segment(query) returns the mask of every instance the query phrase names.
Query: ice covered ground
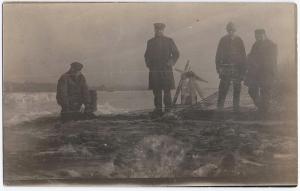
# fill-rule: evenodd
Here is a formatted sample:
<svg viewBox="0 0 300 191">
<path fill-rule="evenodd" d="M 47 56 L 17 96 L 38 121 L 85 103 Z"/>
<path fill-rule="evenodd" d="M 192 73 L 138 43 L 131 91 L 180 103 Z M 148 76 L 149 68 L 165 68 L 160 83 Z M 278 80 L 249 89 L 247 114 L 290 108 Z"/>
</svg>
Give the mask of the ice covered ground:
<svg viewBox="0 0 300 191">
<path fill-rule="evenodd" d="M 49 116 L 59 116 L 60 108 L 57 104 L 54 92 L 33 92 L 25 93 L 19 92 L 21 93 L 4 93 L 4 124 L 7 126 L 15 125 L 22 122 L 29 121 L 42 117 Z M 98 110 L 96 114 L 100 115 L 103 114 L 112 114 L 125 113 L 129 111 L 135 110 L 139 110 L 148 109 L 152 108 L 152 95 L 150 91 L 120 91 L 112 92 L 98 91 Z M 132 104 L 134 102 L 137 104 Z"/>
<path fill-rule="evenodd" d="M 170 120 L 154 121 L 146 118 L 125 120 L 112 117 L 78 122 L 72 122 L 62 125 L 57 123 L 53 126 L 54 118 L 37 119 L 34 123 L 28 122 L 10 128 L 5 130 L 4 165 L 4 174 L 5 182 L 9 184 L 37 182 L 52 183 L 62 183 L 70 181 L 74 183 L 85 183 L 91 181 L 97 184 L 116 179 L 123 181 L 129 178 L 175 178 L 179 180 L 187 178 L 199 178 L 196 183 L 218 183 L 218 179 L 230 184 L 238 183 L 243 184 L 295 184 L 297 169 L 297 137 L 295 137 L 295 123 L 291 121 L 275 121 L 253 122 L 228 120 L 224 121 L 178 120 Z M 204 182 L 201 178 L 206 178 Z"/>
<path fill-rule="evenodd" d="M 57 104 L 54 92 L 31 92 L 5 93 L 4 91 L 3 100 L 4 121 L 5 126 L 15 125 L 22 122 L 29 121 L 42 117 L 51 116 L 59 116 L 60 108 Z M 98 110 L 96 113 L 97 115 L 108 114 L 115 114 L 126 113 L 134 111 L 151 111 L 153 108 L 153 95 L 151 91 L 116 91 L 110 92 L 102 91 L 98 91 L 98 107 L 97 105 Z M 216 91 L 216 89 L 212 88 L 205 88 L 204 91 L 204 96 L 207 96 Z M 246 104 L 249 104 L 249 99 Z"/>
<path fill-rule="evenodd" d="M 57 104 L 54 92 L 30 92 L 24 93 L 20 92 L 16 93 L 4 93 L 3 99 L 4 119 L 4 123 L 6 126 L 15 125 L 21 122 L 30 121 L 41 117 L 50 116 L 59 116 L 60 108 Z M 106 114 L 114 114 L 127 113 L 133 111 L 149 111 L 153 109 L 153 95 L 151 91 L 116 91 L 110 92 L 102 91 L 98 91 L 98 107 L 97 105 L 98 111 L 95 113 L 99 115 Z M 215 91 L 215 89 L 208 89 L 208 88 L 204 91 L 206 96 Z"/>
<path fill-rule="evenodd" d="M 213 118 L 211 112 L 206 118 L 196 117 L 204 115 L 196 108 L 190 108 L 177 117 L 172 116 L 156 120 L 150 119 L 147 112 L 141 111 L 137 112 L 123 111 L 119 112 L 121 108 L 144 107 L 140 110 L 144 110 L 146 104 L 152 105 L 152 93 L 141 93 L 143 99 L 133 98 L 133 94 L 127 93 L 127 98 L 135 100 L 138 106 L 131 106 L 122 105 L 124 96 L 116 92 L 113 103 L 120 107 L 106 106 L 100 102 L 100 110 L 109 108 L 110 112 L 103 113 L 98 119 L 60 124 L 57 119 L 57 107 L 54 101 L 54 94 L 43 95 L 43 101 L 32 96 L 20 100 L 25 106 L 15 105 L 11 112 L 23 107 L 23 111 L 34 111 L 38 113 L 48 107 L 51 114 L 33 118 L 15 123 L 5 124 L 4 131 L 4 183 L 9 184 L 46 183 L 88 183 L 99 184 L 107 182 L 124 182 L 134 180 L 140 183 L 153 178 L 154 183 L 171 178 L 168 184 L 186 184 L 193 180 L 195 184 L 201 185 L 206 184 L 296 184 L 297 176 L 297 130 L 296 121 L 293 113 L 282 112 L 278 113 L 268 120 L 253 120 L 254 108 L 245 92 L 242 95 L 243 117 L 239 119 L 229 116 L 220 120 Z M 5 116 L 9 105 L 16 102 L 5 99 Z M 36 104 L 40 107 L 30 108 L 29 104 Z M 214 108 L 213 104 L 209 107 Z"/>
</svg>

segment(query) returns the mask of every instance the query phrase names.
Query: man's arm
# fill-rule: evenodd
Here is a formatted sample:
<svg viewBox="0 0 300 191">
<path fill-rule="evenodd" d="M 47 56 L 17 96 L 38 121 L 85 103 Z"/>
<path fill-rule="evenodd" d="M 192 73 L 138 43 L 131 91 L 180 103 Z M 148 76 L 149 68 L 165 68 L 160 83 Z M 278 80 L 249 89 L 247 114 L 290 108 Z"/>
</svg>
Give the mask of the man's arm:
<svg viewBox="0 0 300 191">
<path fill-rule="evenodd" d="M 246 72 L 246 53 L 244 44 L 242 39 L 240 39 L 240 46 L 241 54 L 240 52 L 241 56 L 241 70 L 243 76 Z"/>
<path fill-rule="evenodd" d="M 219 68 L 223 61 L 223 39 L 221 39 L 218 44 L 217 50 L 215 58 L 215 61 L 217 73 L 219 73 Z"/>
<path fill-rule="evenodd" d="M 180 54 L 176 45 L 174 41 L 173 40 L 173 39 L 170 40 L 171 48 L 171 53 L 172 65 L 175 65 L 180 55 Z"/>
<path fill-rule="evenodd" d="M 66 76 L 64 76 L 60 78 L 57 85 L 57 102 L 63 107 L 64 107 L 65 110 L 68 110 L 69 106 L 68 88 L 67 80 Z"/>
<path fill-rule="evenodd" d="M 246 58 L 246 65 L 245 63 L 246 72 L 247 72 L 250 66 L 253 62 L 253 52 L 254 46 L 253 44 L 249 53 Z"/>
<path fill-rule="evenodd" d="M 148 47 L 150 47 L 149 43 L 150 45 L 149 41 L 147 41 L 147 45 L 146 50 L 144 55 L 145 63 L 148 68 L 150 67 L 150 58 L 149 60 L 150 54 L 150 48 Z"/>
<path fill-rule="evenodd" d="M 82 78 L 82 82 L 81 80 L 82 84 L 82 90 L 83 102 L 86 107 L 90 102 L 90 99 L 88 87 L 85 77 L 83 75 L 81 76 Z"/>
</svg>

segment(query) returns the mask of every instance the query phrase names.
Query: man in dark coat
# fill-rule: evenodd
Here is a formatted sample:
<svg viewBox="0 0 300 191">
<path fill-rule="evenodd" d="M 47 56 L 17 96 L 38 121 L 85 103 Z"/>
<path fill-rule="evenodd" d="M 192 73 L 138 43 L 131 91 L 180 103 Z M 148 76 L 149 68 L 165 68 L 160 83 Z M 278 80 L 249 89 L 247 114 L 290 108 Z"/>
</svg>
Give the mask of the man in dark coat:
<svg viewBox="0 0 300 191">
<path fill-rule="evenodd" d="M 238 112 L 239 110 L 240 95 L 241 87 L 241 82 L 244 76 L 246 56 L 244 44 L 241 38 L 235 34 L 236 29 L 234 24 L 231 22 L 229 22 L 226 27 L 228 34 L 221 38 L 218 45 L 215 62 L 216 64 L 216 69 L 220 79 L 219 89 L 218 96 L 218 101 L 217 106 L 220 111 L 224 108 L 224 104 L 231 82 L 233 83 L 233 105 L 234 111 Z"/>
<path fill-rule="evenodd" d="M 255 32 L 255 37 L 256 41 L 253 45 L 251 50 L 248 56 L 247 65 L 247 72 L 244 84 L 249 87 L 248 92 L 250 96 L 253 100 L 255 105 L 258 107 L 259 111 L 267 112 L 269 108 L 269 102 L 271 98 L 271 90 L 277 71 L 277 45 L 267 38 L 266 34 L 264 29 L 256 29 Z"/>
<path fill-rule="evenodd" d="M 175 83 L 172 68 L 175 64 L 179 57 L 179 52 L 174 42 L 171 38 L 164 36 L 165 24 L 161 23 L 155 23 L 154 25 L 155 33 L 155 37 L 147 41 L 147 47 L 144 55 L 146 66 L 150 69 L 149 76 L 149 89 L 153 90 L 154 98 L 154 102 L 155 108 L 154 113 L 158 114 L 162 114 L 162 91 L 164 94 L 164 98 L 163 98 L 165 106 L 165 111 L 169 111 L 172 103 L 171 93 L 171 89 L 175 89 Z"/>
<path fill-rule="evenodd" d="M 56 96 L 57 102 L 62 108 L 61 113 L 61 118 L 63 122 L 71 120 L 77 120 L 83 118 L 83 113 L 87 114 L 87 113 L 91 114 L 90 107 L 91 100 L 90 99 L 89 92 L 85 77 L 81 72 L 83 65 L 77 62 L 73 62 L 70 67 L 69 71 L 63 74 L 58 81 L 57 88 L 57 92 Z"/>
</svg>

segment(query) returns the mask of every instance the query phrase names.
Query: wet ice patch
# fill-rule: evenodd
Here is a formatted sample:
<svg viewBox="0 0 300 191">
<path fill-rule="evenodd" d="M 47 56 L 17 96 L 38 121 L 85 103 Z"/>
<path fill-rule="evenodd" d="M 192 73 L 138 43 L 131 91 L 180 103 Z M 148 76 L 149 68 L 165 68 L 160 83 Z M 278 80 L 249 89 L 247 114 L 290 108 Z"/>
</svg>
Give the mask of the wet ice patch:
<svg viewBox="0 0 300 191">
<path fill-rule="evenodd" d="M 66 144 L 68 145 L 64 145 L 58 149 L 58 152 L 61 153 L 68 154 L 72 154 L 76 153 L 76 151 L 72 145 L 70 144 Z"/>
<path fill-rule="evenodd" d="M 192 176 L 197 177 L 209 177 L 215 174 L 218 167 L 217 165 L 209 163 L 209 164 L 204 165 L 197 169 L 192 172 Z"/>
<path fill-rule="evenodd" d="M 35 155 L 42 156 L 55 156 L 59 155 L 60 156 L 64 156 L 69 157 L 67 156 L 75 157 L 73 156 L 79 157 L 83 157 L 88 158 L 93 156 L 93 154 L 87 148 L 83 146 L 79 146 L 70 144 L 66 144 L 64 145 L 63 145 L 57 149 L 56 150 L 44 151 L 38 153 Z"/>
<path fill-rule="evenodd" d="M 9 117 L 8 119 L 4 120 L 4 124 L 9 126 L 12 125 L 16 125 L 23 122 L 27 122 L 38 118 L 40 117 L 47 116 L 55 115 L 55 112 L 43 111 L 39 111 L 37 112 L 33 112 L 19 113 L 19 114 L 17 113 L 13 116 Z"/>
<path fill-rule="evenodd" d="M 128 111 L 124 109 L 114 107 L 107 102 L 104 104 L 100 104 L 102 105 L 98 104 L 97 106 L 97 110 L 96 114 L 114 114 L 127 113 Z"/>
<path fill-rule="evenodd" d="M 59 176 L 64 177 L 69 177 L 76 178 L 81 177 L 81 174 L 77 171 L 70 169 L 63 169 L 65 170 L 60 170 L 58 173 Z"/>
<path fill-rule="evenodd" d="M 40 117 L 45 116 L 56 114 L 59 112 L 59 108 L 56 102 L 55 93 L 51 92 L 42 92 L 38 93 L 8 93 L 4 94 L 4 121 L 5 125 L 14 125 L 23 122 L 32 120 Z"/>
<path fill-rule="evenodd" d="M 4 106 L 4 123 L 6 126 L 15 125 L 23 122 L 30 121 L 34 120 L 41 117 L 52 115 L 59 116 L 61 108 L 56 101 L 56 92 L 32 92 L 26 93 L 8 93 L 4 94 L 3 98 Z M 97 109 L 99 110 L 95 113 L 99 115 L 102 114 L 116 114 L 127 113 L 128 111 L 124 109 L 112 106 L 109 101 L 103 104 L 98 104 Z"/>
<path fill-rule="evenodd" d="M 176 176 L 176 172 L 180 169 L 179 165 L 183 162 L 186 151 L 182 143 L 171 137 L 164 135 L 153 135 L 144 138 L 137 144 L 133 150 L 132 157 L 135 159 L 133 163 L 130 177 L 148 178 L 167 177 L 172 177 Z"/>
<path fill-rule="evenodd" d="M 115 167 L 112 161 L 108 161 L 110 162 L 103 163 L 100 165 L 99 166 L 97 170 L 100 175 L 104 177 L 111 177 L 111 174 L 114 172 L 115 168 Z"/>
</svg>

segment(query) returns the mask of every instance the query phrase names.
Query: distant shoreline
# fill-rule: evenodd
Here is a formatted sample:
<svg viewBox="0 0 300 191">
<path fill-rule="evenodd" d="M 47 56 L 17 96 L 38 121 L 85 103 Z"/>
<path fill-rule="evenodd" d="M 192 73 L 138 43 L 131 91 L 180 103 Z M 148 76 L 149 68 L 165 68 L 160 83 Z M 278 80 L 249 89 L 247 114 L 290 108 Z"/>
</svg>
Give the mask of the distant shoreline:
<svg viewBox="0 0 300 191">
<path fill-rule="evenodd" d="M 3 85 L 3 91 L 4 93 L 8 93 L 35 92 L 56 92 L 56 84 L 52 83 L 41 83 L 27 82 L 23 83 L 15 82 L 4 82 Z M 104 85 L 100 85 L 102 86 L 92 86 L 89 88 L 94 90 L 101 91 L 111 92 L 116 91 L 133 91 L 144 90 L 148 90 L 148 88 L 147 87 L 135 86 L 130 87 L 126 86 L 122 86 L 108 87 Z"/>
<path fill-rule="evenodd" d="M 6 94 L 9 93 L 56 93 L 56 91 L 7 91 L 3 90 L 4 95 L 6 92 Z M 123 89 L 121 90 L 96 90 L 98 93 L 98 91 L 103 92 L 115 92 L 130 91 L 152 91 L 148 89 Z"/>
<path fill-rule="evenodd" d="M 39 92 L 56 92 L 56 84 L 52 83 L 44 83 L 24 82 L 25 83 L 17 82 L 3 82 L 3 93 L 22 93 L 26 92 L 30 93 Z M 102 85 L 100 86 L 90 86 L 89 90 L 90 89 L 100 91 L 110 92 L 119 91 L 144 91 L 149 90 L 147 86 L 114 86 L 110 87 L 108 86 Z M 204 87 L 205 89 L 209 88 L 210 89 L 216 89 L 216 87 Z"/>
</svg>

